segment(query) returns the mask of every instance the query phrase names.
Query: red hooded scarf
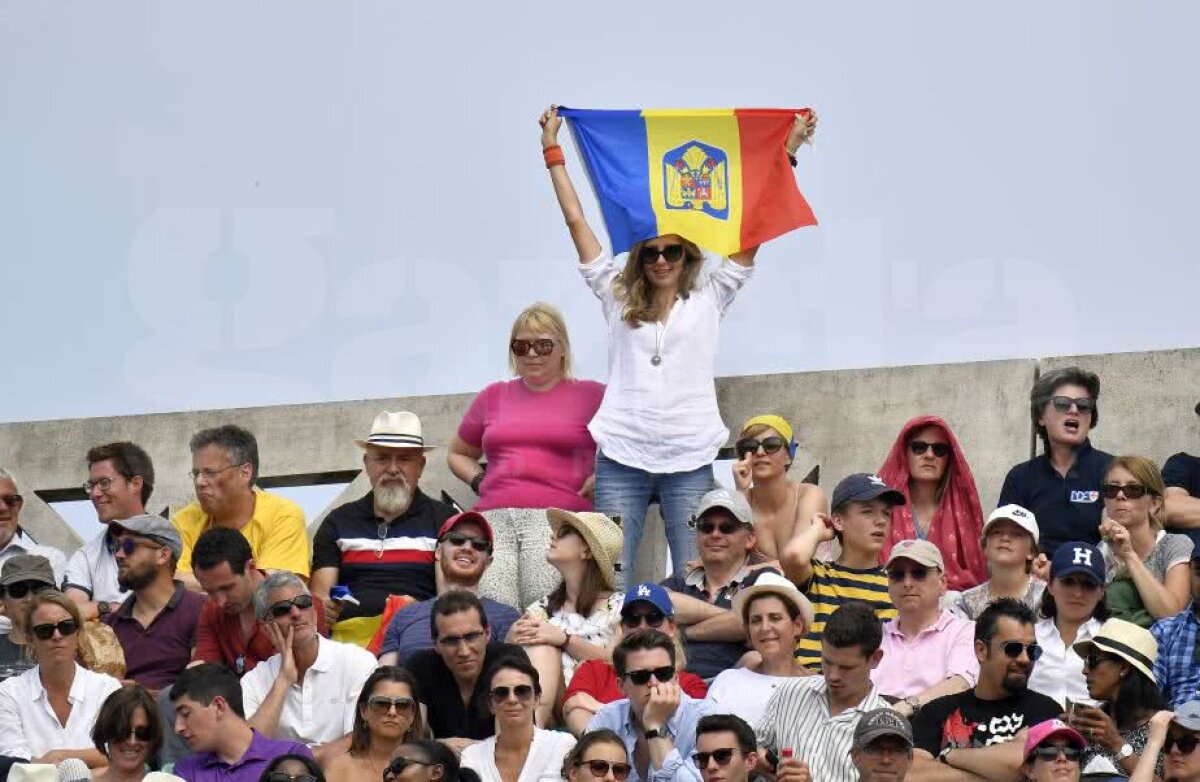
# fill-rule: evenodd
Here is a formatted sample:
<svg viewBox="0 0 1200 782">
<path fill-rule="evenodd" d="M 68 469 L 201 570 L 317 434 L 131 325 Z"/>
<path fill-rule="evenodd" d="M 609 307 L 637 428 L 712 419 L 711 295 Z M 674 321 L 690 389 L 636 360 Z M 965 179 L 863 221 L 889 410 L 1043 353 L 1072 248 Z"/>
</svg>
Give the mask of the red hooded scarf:
<svg viewBox="0 0 1200 782">
<path fill-rule="evenodd" d="M 943 420 L 934 416 L 913 418 L 904 425 L 878 474 L 887 484 L 900 490 L 908 501 L 905 505 L 894 507 L 889 540 L 882 551 L 882 561 L 886 561 L 894 544 L 902 540 L 916 538 L 909 481 L 907 444 L 915 432 L 930 425 L 941 429 L 951 448 L 947 469 L 946 483 L 926 538 L 941 551 L 945 562 L 948 588 L 952 590 L 965 590 L 987 580 L 986 562 L 981 547 L 983 516 L 973 475 L 955 437 Z"/>
</svg>

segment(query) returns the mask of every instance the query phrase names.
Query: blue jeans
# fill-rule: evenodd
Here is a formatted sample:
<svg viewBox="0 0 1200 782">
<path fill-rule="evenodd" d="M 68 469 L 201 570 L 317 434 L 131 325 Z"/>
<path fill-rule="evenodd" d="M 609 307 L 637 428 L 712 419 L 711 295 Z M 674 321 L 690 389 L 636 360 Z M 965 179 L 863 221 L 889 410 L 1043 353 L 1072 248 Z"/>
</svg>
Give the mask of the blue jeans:
<svg viewBox="0 0 1200 782">
<path fill-rule="evenodd" d="M 618 584 L 624 590 L 634 583 L 636 559 L 648 506 L 657 501 L 663 520 L 674 573 L 682 574 L 686 562 L 696 557 L 695 535 L 688 523 L 701 498 L 715 486 L 711 464 L 689 472 L 667 473 L 653 473 L 621 464 L 607 457 L 598 449 L 595 473 L 595 509 L 613 518 L 619 517 L 624 536 L 624 540 Z"/>
</svg>

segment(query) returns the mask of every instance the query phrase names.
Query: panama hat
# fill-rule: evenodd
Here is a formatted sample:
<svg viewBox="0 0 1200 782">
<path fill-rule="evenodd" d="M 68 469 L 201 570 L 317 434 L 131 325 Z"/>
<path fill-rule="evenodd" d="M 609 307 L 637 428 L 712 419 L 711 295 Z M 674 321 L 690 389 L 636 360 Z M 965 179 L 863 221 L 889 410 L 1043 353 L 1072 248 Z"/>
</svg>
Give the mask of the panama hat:
<svg viewBox="0 0 1200 782">
<path fill-rule="evenodd" d="M 1151 682 L 1158 685 L 1153 669 L 1158 650 L 1156 641 L 1149 631 L 1133 623 L 1116 618 L 1111 618 L 1103 623 L 1096 635 L 1090 639 L 1074 643 L 1073 650 L 1082 658 L 1086 658 L 1094 649 L 1121 658 L 1149 678 Z"/>
<path fill-rule="evenodd" d="M 572 512 L 555 508 L 547 509 L 547 518 L 554 532 L 563 524 L 569 525 L 582 536 L 599 567 L 608 589 L 616 589 L 616 572 L 623 545 L 623 534 L 621 528 L 612 520 L 604 514 L 593 512 Z"/>
<path fill-rule="evenodd" d="M 736 592 L 732 599 L 732 609 L 735 616 L 742 617 L 745 606 L 754 598 L 763 594 L 774 595 L 796 607 L 800 617 L 804 622 L 806 628 L 811 628 L 814 618 L 814 610 L 810 601 L 795 585 L 792 581 L 781 575 L 765 571 L 758 578 L 755 583 Z"/>
<path fill-rule="evenodd" d="M 416 414 L 407 411 L 393 412 L 384 411 L 375 418 L 369 435 L 365 440 L 355 439 L 355 444 L 364 449 L 370 446 L 398 449 L 419 449 L 423 451 L 432 450 L 435 446 L 426 445 L 422 433 L 421 423 Z"/>
</svg>

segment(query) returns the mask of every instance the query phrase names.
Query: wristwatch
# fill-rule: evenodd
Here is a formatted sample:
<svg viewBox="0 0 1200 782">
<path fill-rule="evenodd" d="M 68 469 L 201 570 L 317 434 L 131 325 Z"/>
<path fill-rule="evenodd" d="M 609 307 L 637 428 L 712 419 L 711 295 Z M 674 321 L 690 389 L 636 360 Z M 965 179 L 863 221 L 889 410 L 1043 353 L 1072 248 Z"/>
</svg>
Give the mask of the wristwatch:
<svg viewBox="0 0 1200 782">
<path fill-rule="evenodd" d="M 913 716 L 917 715 L 922 708 L 922 704 L 916 696 L 908 696 L 901 700 L 910 707 Z"/>
<path fill-rule="evenodd" d="M 1119 763 L 1121 761 L 1134 755 L 1135 751 L 1132 745 L 1128 743 L 1124 743 L 1114 756 L 1114 760 Z"/>
<path fill-rule="evenodd" d="M 651 730 L 647 729 L 644 733 L 644 738 L 648 740 L 658 738 L 668 738 L 669 734 L 665 726 L 660 726 L 659 728 Z"/>
</svg>

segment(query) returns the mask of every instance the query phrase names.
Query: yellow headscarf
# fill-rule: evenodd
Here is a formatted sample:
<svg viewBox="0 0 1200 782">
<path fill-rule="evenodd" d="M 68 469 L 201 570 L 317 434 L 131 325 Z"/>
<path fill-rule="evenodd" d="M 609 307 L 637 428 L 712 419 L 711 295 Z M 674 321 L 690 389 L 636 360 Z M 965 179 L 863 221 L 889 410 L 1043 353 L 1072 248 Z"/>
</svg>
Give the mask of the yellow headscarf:
<svg viewBox="0 0 1200 782">
<path fill-rule="evenodd" d="M 770 414 L 755 416 L 747 420 L 741 428 L 741 432 L 744 432 L 752 426 L 757 425 L 765 425 L 777 431 L 790 444 L 794 440 L 792 428 L 785 419 L 777 415 Z"/>
</svg>

